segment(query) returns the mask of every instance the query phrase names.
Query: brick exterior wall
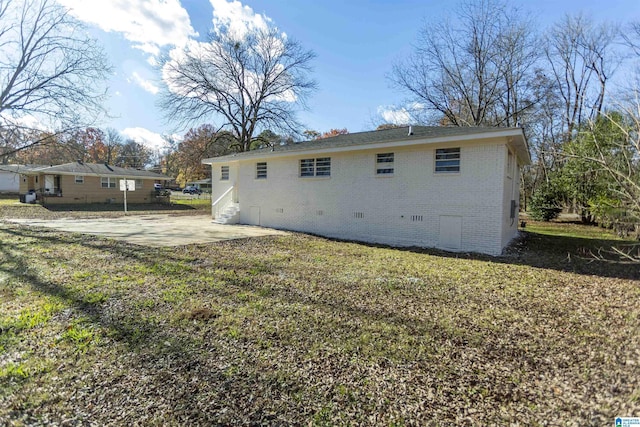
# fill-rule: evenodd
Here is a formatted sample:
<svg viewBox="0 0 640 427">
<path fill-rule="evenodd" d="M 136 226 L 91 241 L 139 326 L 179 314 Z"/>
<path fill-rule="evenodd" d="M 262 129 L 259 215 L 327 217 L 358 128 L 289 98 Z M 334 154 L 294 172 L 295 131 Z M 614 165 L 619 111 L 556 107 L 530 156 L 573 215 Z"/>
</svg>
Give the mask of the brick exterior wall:
<svg viewBox="0 0 640 427">
<path fill-rule="evenodd" d="M 60 192 L 61 196 L 55 195 L 44 195 L 44 204 L 80 204 L 103 203 L 124 203 L 124 193 L 119 190 L 119 178 L 116 178 L 116 188 L 102 188 L 101 183 L 101 178 L 94 176 L 84 176 L 84 183 L 75 183 L 75 176 L 69 175 L 60 175 Z M 127 193 L 127 203 L 150 203 L 154 202 L 154 179 L 142 179 L 142 187 Z M 36 184 L 36 176 L 23 176 L 20 181 L 20 193 L 24 195 L 28 190 L 33 189 L 41 193 L 45 184 L 44 174 L 39 176 Z"/>
<path fill-rule="evenodd" d="M 418 146 L 377 150 L 363 150 L 316 155 L 302 155 L 244 160 L 212 164 L 212 200 L 235 184 L 236 200 L 240 205 L 240 223 L 306 232 L 343 239 L 402 246 L 441 247 L 450 250 L 479 252 L 498 255 L 517 232 L 517 212 L 514 223 L 510 218 L 510 201 L 519 197 L 517 166 L 507 175 L 507 140 L 502 139 L 481 142 L 448 143 L 444 145 L 427 144 Z M 460 173 L 435 173 L 435 149 L 460 147 Z M 331 177 L 300 178 L 300 159 L 331 157 Z M 393 176 L 376 175 L 376 153 L 394 153 Z M 442 230 L 452 223 L 461 225 L 458 248 L 446 243 Z M 256 179 L 256 162 L 267 162 L 267 179 Z M 220 181 L 221 168 L 229 165 L 229 181 Z"/>
</svg>

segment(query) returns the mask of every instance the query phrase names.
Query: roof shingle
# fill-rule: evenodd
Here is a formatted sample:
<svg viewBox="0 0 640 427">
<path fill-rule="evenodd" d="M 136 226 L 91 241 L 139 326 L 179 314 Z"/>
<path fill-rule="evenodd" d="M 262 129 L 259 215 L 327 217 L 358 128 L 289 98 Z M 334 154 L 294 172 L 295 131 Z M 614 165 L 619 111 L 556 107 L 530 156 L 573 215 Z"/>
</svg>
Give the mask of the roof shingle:
<svg viewBox="0 0 640 427">
<path fill-rule="evenodd" d="M 495 133 L 503 131 L 517 132 L 521 134 L 522 130 L 518 128 L 474 127 L 414 126 L 390 129 L 346 134 L 324 139 L 307 141 L 285 145 L 277 145 L 271 148 L 265 148 L 248 152 L 232 154 L 215 158 L 216 161 L 239 160 L 246 158 L 262 157 L 284 155 L 288 153 L 294 153 L 321 149 L 322 150 L 338 149 L 346 147 L 359 147 L 366 148 L 367 145 L 435 139 L 440 138 L 463 137 Z M 523 136 L 523 147 L 526 151 L 527 161 L 530 161 L 528 150 Z M 202 163 L 211 163 L 214 159 L 205 159 Z"/>
<path fill-rule="evenodd" d="M 77 162 L 63 164 L 45 167 L 32 167 L 24 166 L 19 172 L 29 174 L 37 173 L 71 175 L 98 176 L 104 177 L 111 176 L 126 178 L 143 178 L 161 180 L 165 180 L 172 179 L 164 175 L 149 171 L 130 168 L 125 168 L 104 164 Z"/>
</svg>

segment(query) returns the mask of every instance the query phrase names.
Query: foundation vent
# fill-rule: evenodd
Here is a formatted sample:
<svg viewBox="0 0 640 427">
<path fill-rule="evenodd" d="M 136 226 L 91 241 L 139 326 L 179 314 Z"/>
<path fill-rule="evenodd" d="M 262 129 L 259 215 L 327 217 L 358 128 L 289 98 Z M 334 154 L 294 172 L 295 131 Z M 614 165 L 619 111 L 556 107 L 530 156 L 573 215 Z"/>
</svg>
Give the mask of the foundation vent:
<svg viewBox="0 0 640 427">
<path fill-rule="evenodd" d="M 364 213 L 362 212 L 354 212 L 354 218 L 359 219 L 365 218 L 364 217 Z"/>
<path fill-rule="evenodd" d="M 418 222 L 422 222 L 423 220 L 423 215 L 412 215 L 411 217 L 411 221 Z"/>
</svg>

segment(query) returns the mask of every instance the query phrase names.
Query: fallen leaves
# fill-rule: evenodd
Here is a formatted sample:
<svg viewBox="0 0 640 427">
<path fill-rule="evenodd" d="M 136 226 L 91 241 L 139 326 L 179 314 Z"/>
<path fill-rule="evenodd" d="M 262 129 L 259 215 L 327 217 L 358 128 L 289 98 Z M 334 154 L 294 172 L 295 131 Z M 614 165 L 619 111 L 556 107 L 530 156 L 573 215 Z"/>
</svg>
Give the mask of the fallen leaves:
<svg viewBox="0 0 640 427">
<path fill-rule="evenodd" d="M 166 249 L 137 247 L 118 242 L 10 225 L 0 230 L 0 262 L 4 279 L 0 283 L 2 325 L 29 324 L 26 328 L 0 327 L 0 370 L 16 372 L 16 362 L 30 369 L 28 377 L 0 376 L 0 421 L 7 424 L 188 425 L 531 425 L 547 423 L 605 425 L 617 415 L 640 412 L 640 289 L 639 282 L 615 267 L 593 275 L 594 266 L 553 261 L 544 236 L 534 236 L 515 257 L 498 258 L 417 250 L 406 251 L 333 241 L 299 234 Z M 50 314 L 41 319 L 25 312 Z M 55 256 L 65 260 L 52 266 Z"/>
</svg>

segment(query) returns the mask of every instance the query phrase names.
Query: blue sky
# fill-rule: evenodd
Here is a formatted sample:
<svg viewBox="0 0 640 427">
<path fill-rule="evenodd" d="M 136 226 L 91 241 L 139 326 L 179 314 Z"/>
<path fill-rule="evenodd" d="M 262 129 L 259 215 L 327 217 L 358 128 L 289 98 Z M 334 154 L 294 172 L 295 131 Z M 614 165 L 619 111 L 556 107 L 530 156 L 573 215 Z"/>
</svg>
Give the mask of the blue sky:
<svg viewBox="0 0 640 427">
<path fill-rule="evenodd" d="M 325 132 L 331 128 L 346 128 L 352 132 L 372 129 L 380 120 L 380 113 L 401 107 L 405 95 L 390 87 L 386 77 L 394 62 L 408 55 L 419 30 L 425 22 L 443 19 L 455 6 L 454 2 L 418 0 L 311 0 L 245 0 L 241 1 L 212 0 L 58 0 L 89 26 L 91 34 L 101 42 L 114 68 L 114 74 L 109 83 L 110 95 L 107 107 L 113 117 L 100 123 L 100 127 L 113 127 L 128 136 L 155 148 L 161 144 L 160 135 L 166 133 L 184 134 L 187 129 L 180 129 L 165 120 L 157 105 L 158 90 L 162 85 L 159 72 L 153 65 L 158 54 L 166 52 L 189 39 L 204 40 L 212 27 L 219 22 L 236 25 L 251 25 L 270 21 L 282 31 L 316 53 L 313 76 L 320 88 L 308 102 L 309 111 L 300 111 L 299 118 L 306 128 Z M 595 20 L 607 20 L 617 23 L 640 21 L 640 0 L 610 0 L 604 8 L 602 0 L 514 0 L 513 3 L 532 14 L 543 28 L 560 19 L 566 13 L 581 11 L 591 15 Z"/>
</svg>

